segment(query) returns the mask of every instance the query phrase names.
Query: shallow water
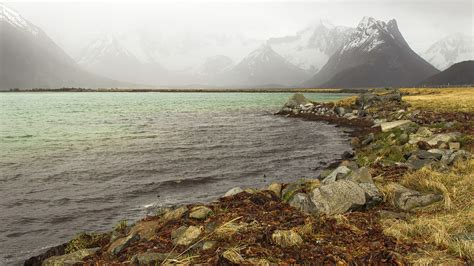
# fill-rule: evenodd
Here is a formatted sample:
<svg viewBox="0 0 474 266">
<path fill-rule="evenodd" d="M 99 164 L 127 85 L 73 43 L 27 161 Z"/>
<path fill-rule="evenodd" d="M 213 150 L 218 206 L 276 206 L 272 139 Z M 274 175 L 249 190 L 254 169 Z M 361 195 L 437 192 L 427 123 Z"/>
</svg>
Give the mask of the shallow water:
<svg viewBox="0 0 474 266">
<path fill-rule="evenodd" d="M 64 242 L 80 231 L 109 230 L 120 219 L 135 219 L 147 213 L 146 206 L 171 204 L 213 200 L 230 188 L 236 186 L 263 187 L 273 182 L 294 180 L 304 177 L 317 177 L 320 168 L 338 159 L 343 152 L 350 149 L 346 134 L 339 128 L 320 122 L 310 122 L 271 115 L 292 95 L 287 93 L 2 93 L 0 100 L 0 264 L 15 264 L 50 247 Z M 348 94 L 307 93 L 306 97 L 321 101 L 335 100 Z"/>
</svg>

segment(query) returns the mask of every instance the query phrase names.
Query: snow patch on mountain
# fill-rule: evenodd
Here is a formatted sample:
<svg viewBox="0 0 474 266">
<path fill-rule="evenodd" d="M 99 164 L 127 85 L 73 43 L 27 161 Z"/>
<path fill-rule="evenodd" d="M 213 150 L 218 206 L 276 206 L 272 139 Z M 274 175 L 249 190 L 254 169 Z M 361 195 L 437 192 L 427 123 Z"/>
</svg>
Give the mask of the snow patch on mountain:
<svg viewBox="0 0 474 266">
<path fill-rule="evenodd" d="M 99 38 L 92 42 L 86 47 L 77 61 L 81 65 L 86 67 L 94 65 L 100 62 L 102 58 L 107 57 L 135 57 L 125 48 L 124 48 L 116 38 L 116 37 L 110 34 L 108 34 Z"/>
<path fill-rule="evenodd" d="M 427 61 L 440 70 L 444 70 L 448 68 L 452 65 L 461 61 L 474 60 L 474 36 L 468 36 L 463 34 L 457 33 L 448 36 L 436 42 L 427 49 L 422 55 Z"/>
<path fill-rule="evenodd" d="M 33 35 L 37 35 L 40 31 L 40 29 L 25 19 L 17 12 L 1 3 L 0 4 L 0 21 L 2 22 L 6 22 L 19 29 L 27 31 L 33 34 Z"/>
<path fill-rule="evenodd" d="M 377 20 L 371 17 L 364 17 L 360 22 L 357 27 L 355 31 L 351 36 L 348 41 L 343 47 L 340 51 L 341 54 L 354 49 L 360 49 L 367 52 L 370 52 L 384 44 L 387 40 L 386 39 L 387 37 L 393 40 L 397 40 L 395 35 L 391 31 L 393 24 L 397 25 L 395 20 L 390 20 L 387 24 L 386 22 Z"/>
<path fill-rule="evenodd" d="M 345 41 L 352 31 L 354 29 L 341 26 L 334 26 L 330 22 L 322 20 L 318 23 L 310 26 L 298 32 L 294 35 L 269 39 L 268 42 L 276 52 L 280 54 L 291 63 L 309 72 L 314 73 L 322 67 L 326 63 L 328 59 Z"/>
</svg>

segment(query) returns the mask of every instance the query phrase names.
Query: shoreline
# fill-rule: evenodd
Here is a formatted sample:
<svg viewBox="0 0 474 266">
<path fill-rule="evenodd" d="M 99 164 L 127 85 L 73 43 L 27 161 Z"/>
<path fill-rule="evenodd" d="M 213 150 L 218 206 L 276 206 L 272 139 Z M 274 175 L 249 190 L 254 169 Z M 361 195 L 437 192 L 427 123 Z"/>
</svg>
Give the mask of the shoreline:
<svg viewBox="0 0 474 266">
<path fill-rule="evenodd" d="M 0 93 L 8 93 L 21 92 L 19 93 L 32 92 L 38 93 L 45 92 L 112 92 L 135 93 L 299 93 L 358 93 L 366 91 L 368 89 L 323 89 L 301 88 L 247 88 L 225 89 L 215 88 L 217 89 L 192 89 L 194 88 L 186 89 L 172 88 L 150 89 L 139 89 L 117 88 L 89 89 L 91 88 L 61 88 L 59 89 L 13 89 L 0 91 Z"/>
<path fill-rule="evenodd" d="M 368 264 L 391 263 L 412 263 L 414 254 L 427 248 L 419 241 L 410 241 L 385 233 L 388 228 L 394 231 L 399 223 L 406 223 L 423 216 L 417 213 L 418 209 L 441 208 L 448 203 L 449 193 L 421 185 L 413 187 L 403 178 L 440 167 L 445 171 L 457 168 L 456 161 L 470 160 L 473 143 L 458 131 L 458 124 L 469 123 L 470 115 L 448 127 L 439 130 L 419 125 L 413 121 L 430 121 L 426 113 L 410 110 L 399 91 L 382 90 L 371 92 L 350 100 L 333 103 L 314 103 L 299 95 L 293 96 L 277 114 L 307 120 L 323 121 L 351 129 L 353 152 L 346 155 L 315 180 L 300 180 L 287 184 L 276 183 L 263 190 L 251 188 L 233 188 L 217 201 L 207 204 L 192 204 L 157 210 L 155 216 L 149 216 L 133 225 L 120 224 L 111 232 L 97 235 L 89 234 L 81 235 L 57 248 L 26 261 L 25 265 L 52 264 L 65 261 L 77 263 L 128 263 L 141 265 L 171 263 L 249 264 L 294 263 L 361 263 Z M 469 251 L 461 250 L 463 256 L 455 256 L 448 252 L 453 262 L 464 263 L 471 261 Z M 450 123 L 453 118 L 448 115 L 441 116 Z M 282 254 L 275 258 L 269 254 Z"/>
</svg>

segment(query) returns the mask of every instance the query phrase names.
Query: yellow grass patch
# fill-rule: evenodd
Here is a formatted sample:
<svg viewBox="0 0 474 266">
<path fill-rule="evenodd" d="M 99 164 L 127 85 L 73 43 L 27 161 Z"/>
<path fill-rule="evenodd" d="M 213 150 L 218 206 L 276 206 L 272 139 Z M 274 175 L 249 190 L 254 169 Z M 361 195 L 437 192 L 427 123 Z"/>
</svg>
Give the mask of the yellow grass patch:
<svg viewBox="0 0 474 266">
<path fill-rule="evenodd" d="M 336 104 L 336 106 L 346 107 L 350 107 L 355 104 L 356 100 L 359 97 L 357 96 L 350 96 L 352 97 L 347 97 L 337 101 L 335 104 Z"/>
<path fill-rule="evenodd" d="M 428 109 L 436 111 L 451 112 L 456 112 L 460 111 L 467 112 L 474 112 L 474 87 L 470 87 L 466 88 L 406 88 L 400 89 L 402 93 L 406 94 L 402 99 L 409 103 L 414 107 L 419 108 Z"/>
<path fill-rule="evenodd" d="M 442 193 L 445 201 L 417 210 L 410 219 L 405 221 L 388 219 L 382 221 L 384 228 L 384 233 L 403 241 L 406 241 L 422 243 L 423 249 L 412 257 L 414 261 L 431 263 L 442 259 L 435 254 L 450 255 L 465 258 L 469 260 L 474 260 L 474 243 L 471 238 L 474 230 L 474 161 L 473 159 L 467 162 L 460 162 L 448 172 L 440 172 L 425 168 L 407 175 L 403 177 L 402 184 L 410 188 L 426 192 L 431 192 Z M 435 246 L 447 252 L 432 251 L 431 246 Z"/>
</svg>

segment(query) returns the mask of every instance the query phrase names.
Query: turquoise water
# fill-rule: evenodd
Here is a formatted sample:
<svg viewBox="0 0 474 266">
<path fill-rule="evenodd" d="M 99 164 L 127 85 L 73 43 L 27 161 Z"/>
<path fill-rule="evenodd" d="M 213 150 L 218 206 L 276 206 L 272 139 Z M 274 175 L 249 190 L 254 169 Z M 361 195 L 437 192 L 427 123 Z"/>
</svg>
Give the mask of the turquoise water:
<svg viewBox="0 0 474 266">
<path fill-rule="evenodd" d="M 50 246 L 64 242 L 80 230 L 108 230 L 118 219 L 139 217 L 146 212 L 146 206 L 213 200 L 232 186 L 251 186 L 262 187 L 272 182 L 293 180 L 297 178 L 318 176 L 320 167 L 333 161 L 350 148 L 345 134 L 333 126 L 320 123 L 285 118 L 271 115 L 293 94 L 287 93 L 1 93 L 0 98 L 0 205 L 0 262 L 16 263 Z M 319 101 L 333 101 L 349 94 L 337 94 L 307 93 L 306 97 Z"/>
</svg>

